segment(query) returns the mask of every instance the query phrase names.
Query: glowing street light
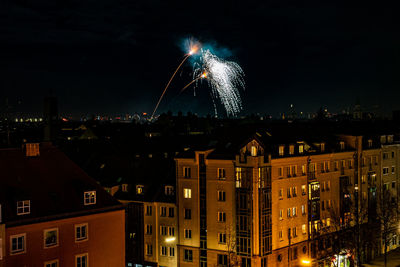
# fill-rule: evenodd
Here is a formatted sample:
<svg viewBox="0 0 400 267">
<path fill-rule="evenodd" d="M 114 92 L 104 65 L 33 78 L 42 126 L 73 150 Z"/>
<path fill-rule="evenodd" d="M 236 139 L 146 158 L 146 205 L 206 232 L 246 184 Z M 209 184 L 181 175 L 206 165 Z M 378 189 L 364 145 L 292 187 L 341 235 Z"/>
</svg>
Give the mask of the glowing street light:
<svg viewBox="0 0 400 267">
<path fill-rule="evenodd" d="M 168 237 L 170 238 L 166 238 L 165 241 L 167 242 L 171 242 L 175 241 L 176 238 L 174 237 Z"/>
<path fill-rule="evenodd" d="M 311 263 L 311 261 L 307 259 L 304 259 L 300 262 L 304 265 L 310 265 Z"/>
</svg>

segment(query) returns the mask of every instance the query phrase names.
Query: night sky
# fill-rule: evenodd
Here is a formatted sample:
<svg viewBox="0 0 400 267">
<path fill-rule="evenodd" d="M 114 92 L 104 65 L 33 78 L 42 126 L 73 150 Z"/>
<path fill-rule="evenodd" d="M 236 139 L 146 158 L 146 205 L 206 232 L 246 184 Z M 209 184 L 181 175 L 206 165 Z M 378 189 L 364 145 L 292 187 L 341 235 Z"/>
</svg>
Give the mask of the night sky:
<svg viewBox="0 0 400 267">
<path fill-rule="evenodd" d="M 60 112 L 64 114 L 121 113 L 151 112 L 170 76 L 183 57 L 182 39 L 192 36 L 203 42 L 229 50 L 231 54 L 227 59 L 235 61 L 241 65 L 246 75 L 246 89 L 242 94 L 244 105 L 243 114 L 258 113 L 275 115 L 288 110 L 289 104 L 294 104 L 296 111 L 313 112 L 326 105 L 330 111 L 338 112 L 359 102 L 367 109 L 378 104 L 386 114 L 393 109 L 400 109 L 400 83 L 399 79 L 400 41 L 398 13 L 396 8 L 376 6 L 385 4 L 376 1 L 372 7 L 340 8 L 328 1 L 322 6 L 316 2 L 313 6 L 282 5 L 282 1 L 218 1 L 191 2 L 138 0 L 98 0 L 94 1 L 80 0 L 57 1 L 43 0 L 3 0 L 0 4 L 0 69 L 1 107 L 7 95 L 15 112 L 41 112 L 43 96 L 49 95 L 58 96 Z M 193 88 L 178 96 L 180 89 L 191 79 L 192 66 L 188 63 L 177 75 L 158 111 L 190 111 L 204 115 L 213 111 L 208 87 L 204 85 L 197 89 L 194 97 Z"/>
</svg>

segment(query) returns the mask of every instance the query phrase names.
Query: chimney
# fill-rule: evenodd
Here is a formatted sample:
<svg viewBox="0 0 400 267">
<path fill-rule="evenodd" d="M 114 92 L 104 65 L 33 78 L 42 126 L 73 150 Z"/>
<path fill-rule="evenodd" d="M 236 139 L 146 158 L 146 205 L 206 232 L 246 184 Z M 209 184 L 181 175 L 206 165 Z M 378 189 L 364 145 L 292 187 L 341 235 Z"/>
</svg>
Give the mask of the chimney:
<svg viewBox="0 0 400 267">
<path fill-rule="evenodd" d="M 40 155 L 39 143 L 27 143 L 25 144 L 26 152 L 26 156 L 29 157 L 35 157 Z"/>
</svg>

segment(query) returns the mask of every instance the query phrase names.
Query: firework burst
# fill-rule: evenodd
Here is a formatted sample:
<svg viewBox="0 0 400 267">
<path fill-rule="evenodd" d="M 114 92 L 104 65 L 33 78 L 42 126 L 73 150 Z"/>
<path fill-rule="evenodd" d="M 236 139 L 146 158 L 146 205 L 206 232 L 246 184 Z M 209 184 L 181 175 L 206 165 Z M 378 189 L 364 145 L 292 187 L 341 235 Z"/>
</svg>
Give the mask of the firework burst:
<svg viewBox="0 0 400 267">
<path fill-rule="evenodd" d="M 212 89 L 211 96 L 215 99 L 219 99 L 226 110 L 228 116 L 236 116 L 242 109 L 242 103 L 239 90 L 241 87 L 244 91 L 245 86 L 244 77 L 244 73 L 241 67 L 236 62 L 226 61 L 213 54 L 207 49 L 201 51 L 201 63 L 195 67 L 194 73 L 194 77 L 201 77 L 201 73 L 208 73 L 205 77 L 208 81 Z M 194 79 L 198 82 L 198 78 Z"/>
</svg>

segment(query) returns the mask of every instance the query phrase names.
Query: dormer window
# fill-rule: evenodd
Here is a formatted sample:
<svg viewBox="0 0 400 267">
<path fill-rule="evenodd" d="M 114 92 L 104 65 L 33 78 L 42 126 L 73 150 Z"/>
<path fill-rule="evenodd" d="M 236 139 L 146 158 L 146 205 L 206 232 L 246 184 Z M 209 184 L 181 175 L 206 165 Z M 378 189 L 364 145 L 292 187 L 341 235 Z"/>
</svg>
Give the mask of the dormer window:
<svg viewBox="0 0 400 267">
<path fill-rule="evenodd" d="M 170 185 L 166 185 L 165 188 L 165 195 L 173 195 L 174 191 L 174 187 Z"/>
<path fill-rule="evenodd" d="M 30 200 L 24 200 L 22 201 L 18 201 L 17 204 L 17 215 L 21 215 L 30 214 Z"/>
<path fill-rule="evenodd" d="M 380 138 L 380 140 L 381 144 L 385 144 L 386 142 L 386 135 L 382 135 Z"/>
<path fill-rule="evenodd" d="M 122 191 L 124 192 L 128 192 L 128 184 L 122 184 Z"/>
<path fill-rule="evenodd" d="M 139 195 L 143 194 L 143 192 L 144 186 L 142 185 L 136 185 L 136 194 Z"/>
<path fill-rule="evenodd" d="M 371 148 L 373 143 L 372 144 L 372 140 L 370 138 L 368 141 L 368 148 Z"/>
<path fill-rule="evenodd" d="M 325 150 L 325 143 L 321 143 L 320 146 L 321 153 L 322 152 L 326 151 Z"/>
<path fill-rule="evenodd" d="M 255 157 L 256 155 L 257 157 L 257 147 L 255 146 L 251 146 L 251 156 Z"/>
<path fill-rule="evenodd" d="M 88 191 L 84 192 L 84 205 L 91 205 L 96 204 L 96 191 Z"/>
<path fill-rule="evenodd" d="M 301 144 L 299 146 L 299 154 L 303 154 L 304 152 L 304 146 L 305 145 Z"/>
<path fill-rule="evenodd" d="M 387 138 L 387 142 L 389 143 L 393 143 L 393 135 L 388 135 Z"/>
<path fill-rule="evenodd" d="M 294 145 L 290 145 L 289 148 L 289 154 L 292 155 L 294 154 Z"/>
<path fill-rule="evenodd" d="M 345 149 L 345 145 L 344 141 L 340 141 L 340 150 L 344 150 Z"/>
<path fill-rule="evenodd" d="M 283 156 L 284 154 L 284 146 L 282 145 L 280 146 L 279 147 L 279 156 Z"/>
</svg>

